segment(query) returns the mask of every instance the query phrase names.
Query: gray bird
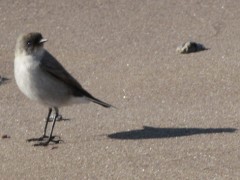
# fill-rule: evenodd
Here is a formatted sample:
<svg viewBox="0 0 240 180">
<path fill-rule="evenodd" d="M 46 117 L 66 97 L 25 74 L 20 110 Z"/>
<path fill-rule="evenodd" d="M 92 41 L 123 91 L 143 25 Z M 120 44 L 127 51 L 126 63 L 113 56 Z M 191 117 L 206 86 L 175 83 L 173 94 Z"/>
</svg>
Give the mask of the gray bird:
<svg viewBox="0 0 240 180">
<path fill-rule="evenodd" d="M 47 117 L 43 135 L 39 138 L 32 138 L 27 141 L 40 141 L 34 146 L 45 146 L 52 142 L 59 143 L 60 140 L 54 140 L 55 136 L 52 135 L 57 116 L 59 115 L 58 107 L 66 106 L 72 104 L 92 102 L 96 103 L 106 108 L 115 107 L 98 99 L 94 97 L 82 87 L 78 81 L 69 74 L 64 68 L 48 51 L 44 49 L 43 45 L 47 40 L 42 37 L 41 33 L 34 32 L 19 36 L 16 44 L 14 66 L 14 71 L 16 82 L 18 86 L 22 93 L 32 100 L 34 100 L 48 107 L 49 109 Z M 51 131 L 48 137 L 46 133 L 49 120 L 50 122 L 50 117 L 53 110 L 55 111 Z"/>
</svg>

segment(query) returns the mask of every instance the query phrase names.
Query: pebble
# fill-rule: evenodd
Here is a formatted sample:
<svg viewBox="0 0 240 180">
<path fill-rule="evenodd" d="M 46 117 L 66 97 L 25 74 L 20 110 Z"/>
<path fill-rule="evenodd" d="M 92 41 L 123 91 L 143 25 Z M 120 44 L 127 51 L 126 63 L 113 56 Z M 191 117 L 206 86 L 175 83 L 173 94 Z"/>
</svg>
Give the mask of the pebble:
<svg viewBox="0 0 240 180">
<path fill-rule="evenodd" d="M 9 80 L 9 79 L 2 76 L 0 76 L 0 85 L 4 83 L 5 81 Z"/>
<path fill-rule="evenodd" d="M 2 139 L 6 139 L 11 137 L 10 136 L 5 134 L 3 136 L 2 134 Z"/>
<path fill-rule="evenodd" d="M 188 41 L 190 42 L 187 42 L 183 44 L 182 45 L 177 47 L 176 51 L 179 53 L 184 54 L 195 52 L 204 51 L 202 50 L 207 50 L 207 48 L 205 48 L 205 46 L 199 43 Z"/>
</svg>

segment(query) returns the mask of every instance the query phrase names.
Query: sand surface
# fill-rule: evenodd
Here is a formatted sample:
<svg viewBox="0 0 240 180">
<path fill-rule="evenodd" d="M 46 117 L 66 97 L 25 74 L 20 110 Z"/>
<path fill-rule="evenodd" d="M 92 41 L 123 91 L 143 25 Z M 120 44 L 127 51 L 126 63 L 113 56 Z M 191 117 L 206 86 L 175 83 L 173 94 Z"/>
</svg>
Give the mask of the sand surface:
<svg viewBox="0 0 240 180">
<path fill-rule="evenodd" d="M 120 179 L 222 179 L 240 179 L 240 44 L 240 2 L 223 0 L 207 1 L 191 0 L 174 1 L 164 0 L 128 1 L 88 0 L 56 1 L 38 0 L 0 1 L 0 75 L 11 79 L 7 83 L 0 85 L 0 136 L 7 135 L 11 138 L 0 138 L 0 179 Z M 62 138 L 63 143 L 46 147 L 35 147 L 26 142 L 27 138 L 37 137 L 42 135 L 47 108 L 29 100 L 17 89 L 13 73 L 13 65 L 15 42 L 20 33 L 38 31 L 49 41 L 44 45 L 87 90 L 97 97 L 118 107 L 118 109 L 106 109 L 92 103 L 61 108 L 60 113 L 69 120 L 57 122 L 54 133 Z M 210 50 L 184 55 L 176 53 L 176 47 L 187 41 L 195 41 L 203 44 Z"/>
</svg>

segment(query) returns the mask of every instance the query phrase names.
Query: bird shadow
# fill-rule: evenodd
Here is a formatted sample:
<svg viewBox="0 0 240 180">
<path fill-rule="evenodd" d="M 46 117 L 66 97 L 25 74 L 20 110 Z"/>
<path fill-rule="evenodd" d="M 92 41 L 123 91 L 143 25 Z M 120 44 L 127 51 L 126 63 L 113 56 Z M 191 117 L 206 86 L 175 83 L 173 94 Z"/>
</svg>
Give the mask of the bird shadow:
<svg viewBox="0 0 240 180">
<path fill-rule="evenodd" d="M 117 133 L 107 134 L 108 138 L 115 139 L 127 140 L 144 139 L 167 138 L 171 138 L 178 137 L 195 135 L 200 134 L 207 134 L 226 133 L 233 133 L 238 130 L 234 128 L 158 128 L 146 126 L 143 126 L 143 129 L 132 130 L 128 131 L 116 132 Z"/>
</svg>

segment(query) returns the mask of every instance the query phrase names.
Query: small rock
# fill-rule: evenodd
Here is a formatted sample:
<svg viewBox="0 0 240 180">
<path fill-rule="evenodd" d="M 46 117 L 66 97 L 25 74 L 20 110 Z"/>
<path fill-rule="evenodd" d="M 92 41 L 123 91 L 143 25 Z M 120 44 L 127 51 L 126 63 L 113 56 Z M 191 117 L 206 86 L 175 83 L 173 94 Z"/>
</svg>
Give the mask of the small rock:
<svg viewBox="0 0 240 180">
<path fill-rule="evenodd" d="M 199 43 L 193 42 L 187 42 L 183 44 L 182 45 L 177 47 L 176 51 L 179 53 L 184 54 L 195 52 L 206 50 L 208 49 L 204 47 L 205 46 Z"/>
<path fill-rule="evenodd" d="M 0 76 L 0 85 L 4 83 L 5 83 L 5 81 L 9 80 L 9 79 L 2 76 Z"/>
<path fill-rule="evenodd" d="M 10 136 L 5 134 L 3 136 L 2 134 L 2 139 L 6 139 L 11 137 Z"/>
</svg>

